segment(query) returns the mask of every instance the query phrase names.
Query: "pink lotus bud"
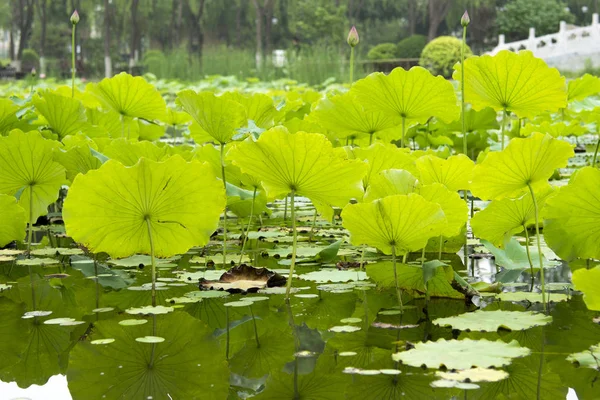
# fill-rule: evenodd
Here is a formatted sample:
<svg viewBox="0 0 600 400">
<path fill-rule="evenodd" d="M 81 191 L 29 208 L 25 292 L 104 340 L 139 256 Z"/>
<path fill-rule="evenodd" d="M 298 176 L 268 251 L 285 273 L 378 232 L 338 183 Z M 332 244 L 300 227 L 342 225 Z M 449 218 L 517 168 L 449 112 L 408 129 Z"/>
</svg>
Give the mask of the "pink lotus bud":
<svg viewBox="0 0 600 400">
<path fill-rule="evenodd" d="M 470 18 L 468 13 L 465 9 L 465 11 L 461 18 L 461 24 L 463 27 L 467 27 L 468 26 L 470 22 Z"/>
<path fill-rule="evenodd" d="M 79 14 L 78 13 L 76 9 L 71 16 L 70 19 L 70 20 L 73 25 L 77 25 L 80 20 Z"/>
<path fill-rule="evenodd" d="M 347 43 L 352 47 L 355 47 L 359 42 L 359 36 L 355 26 L 352 26 L 352 27 L 349 32 L 347 39 Z"/>
</svg>

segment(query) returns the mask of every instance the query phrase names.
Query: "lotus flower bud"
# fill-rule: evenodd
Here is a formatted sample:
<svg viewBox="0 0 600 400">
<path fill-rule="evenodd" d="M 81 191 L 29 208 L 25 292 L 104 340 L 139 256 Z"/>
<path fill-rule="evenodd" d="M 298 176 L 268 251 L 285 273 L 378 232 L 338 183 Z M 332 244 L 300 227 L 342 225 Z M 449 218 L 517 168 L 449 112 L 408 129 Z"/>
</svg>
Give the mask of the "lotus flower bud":
<svg viewBox="0 0 600 400">
<path fill-rule="evenodd" d="M 359 36 L 355 26 L 352 26 L 352 27 L 349 32 L 347 39 L 347 43 L 352 47 L 355 47 L 359 42 Z"/>
<path fill-rule="evenodd" d="M 77 25 L 80 20 L 79 14 L 78 13 L 76 9 L 71 16 L 70 19 L 70 20 L 73 25 Z"/>
<path fill-rule="evenodd" d="M 36 68 L 32 68 L 31 72 L 31 76 L 34 77 L 36 77 L 37 73 Z"/>
<path fill-rule="evenodd" d="M 470 18 L 468 13 L 469 12 L 465 10 L 465 11 L 461 18 L 461 24 L 463 27 L 467 27 L 468 26 L 470 22 Z"/>
</svg>

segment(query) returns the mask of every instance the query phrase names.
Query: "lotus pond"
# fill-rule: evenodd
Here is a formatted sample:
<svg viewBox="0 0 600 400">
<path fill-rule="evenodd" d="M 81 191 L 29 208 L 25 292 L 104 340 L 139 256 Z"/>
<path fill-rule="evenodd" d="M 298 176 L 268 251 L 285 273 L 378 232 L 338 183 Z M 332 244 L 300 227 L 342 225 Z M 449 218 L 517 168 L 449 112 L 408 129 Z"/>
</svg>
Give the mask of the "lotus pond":
<svg viewBox="0 0 600 400">
<path fill-rule="evenodd" d="M 315 89 L 284 80 L 270 84 L 214 78 L 190 86 L 121 74 L 97 83 L 71 87 L 49 82 L 0 86 L 0 274 L 0 398 L 47 399 L 600 399 L 600 172 L 597 168 L 600 114 L 600 78 L 587 75 L 569 82 L 528 52 L 502 52 L 495 56 L 471 57 L 456 66 L 455 82 L 435 77 L 421 67 L 371 75 L 352 84 Z"/>
</svg>

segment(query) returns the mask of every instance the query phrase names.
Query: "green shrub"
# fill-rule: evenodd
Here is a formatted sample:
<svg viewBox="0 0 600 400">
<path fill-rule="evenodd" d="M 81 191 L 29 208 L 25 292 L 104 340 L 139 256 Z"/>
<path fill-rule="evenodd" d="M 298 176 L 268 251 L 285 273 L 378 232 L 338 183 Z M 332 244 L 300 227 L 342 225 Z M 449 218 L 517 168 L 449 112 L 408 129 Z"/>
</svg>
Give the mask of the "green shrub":
<svg viewBox="0 0 600 400">
<path fill-rule="evenodd" d="M 447 78 L 451 77 L 453 70 L 453 66 L 460 61 L 462 41 L 454 37 L 446 36 L 441 36 L 428 43 L 423 50 L 420 59 L 419 64 L 429 70 L 433 75 L 441 75 Z M 471 49 L 466 45 L 465 53 L 465 57 L 472 55 Z"/>
<path fill-rule="evenodd" d="M 397 46 L 397 56 L 400 58 L 419 58 L 424 48 L 427 44 L 427 37 L 423 35 L 415 34 L 404 39 L 399 42 Z"/>
<path fill-rule="evenodd" d="M 370 60 L 374 60 L 391 59 L 396 58 L 397 50 L 397 46 L 393 43 L 382 43 L 375 46 L 369 50 L 367 56 Z"/>
<path fill-rule="evenodd" d="M 35 50 L 27 48 L 29 49 L 24 49 L 21 57 L 22 67 L 23 72 L 29 72 L 33 68 L 39 69 L 39 55 Z"/>
</svg>

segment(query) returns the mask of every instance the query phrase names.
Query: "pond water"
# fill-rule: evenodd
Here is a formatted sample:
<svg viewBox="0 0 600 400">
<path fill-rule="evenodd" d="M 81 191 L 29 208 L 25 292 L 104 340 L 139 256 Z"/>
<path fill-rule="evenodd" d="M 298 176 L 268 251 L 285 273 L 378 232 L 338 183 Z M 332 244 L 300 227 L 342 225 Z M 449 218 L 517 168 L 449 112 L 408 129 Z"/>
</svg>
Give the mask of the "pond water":
<svg viewBox="0 0 600 400">
<path fill-rule="evenodd" d="M 239 234 L 246 221 L 230 219 L 227 267 L 218 264 L 222 258 L 222 238 L 217 235 L 205 248 L 194 248 L 182 256 L 158 261 L 157 307 L 146 308 L 151 302 L 149 256 L 137 256 L 122 260 L 88 256 L 63 235 L 61 225 L 37 226 L 36 238 L 41 242 L 30 261 L 19 251 L 0 250 L 0 398 L 5 399 L 362 399 L 600 399 L 600 369 L 581 366 L 574 360 L 595 355 L 586 350 L 600 342 L 600 313 L 587 310 L 580 294 L 571 290 L 569 265 L 557 261 L 549 248 L 542 246 L 548 262 L 545 274 L 550 300 L 547 316 L 543 315 L 538 281 L 533 282 L 533 295 L 528 270 L 521 269 L 511 283 L 497 284 L 498 273 L 507 270 L 496 265 L 489 248 L 470 238 L 466 263 L 460 244 L 445 242 L 441 258 L 434 242 L 424 254 L 411 254 L 401 269 L 402 307 L 390 279 L 393 273 L 391 259 L 371 248 L 356 248 L 344 242 L 331 255 L 331 245 L 348 236 L 338 220 L 332 225 L 318 219 L 314 231 L 311 227 L 314 212 L 307 199 L 301 199 L 296 213 L 299 225 L 299 261 L 293 283 L 293 295 L 288 303 L 282 287 L 266 288 L 247 294 L 199 290 L 198 279 L 217 280 L 228 267 L 240 261 L 286 275 L 291 253 L 291 239 L 282 201 L 272 204 L 273 214 L 254 226 L 242 258 Z M 455 316 L 472 314 L 478 309 L 501 312 L 496 317 L 474 321 L 440 320 Z M 424 261 L 441 260 L 426 288 L 431 298 L 426 298 L 421 270 Z M 460 276 L 480 291 L 463 296 L 451 277 Z M 518 266 L 519 255 L 494 253 L 497 258 L 503 256 Z M 53 238 L 51 245 L 44 239 L 49 229 Z M 457 377 L 456 370 L 469 370 L 466 376 Z M 356 267 L 364 257 L 366 271 Z M 474 202 L 475 209 L 486 206 L 481 202 Z"/>
</svg>

